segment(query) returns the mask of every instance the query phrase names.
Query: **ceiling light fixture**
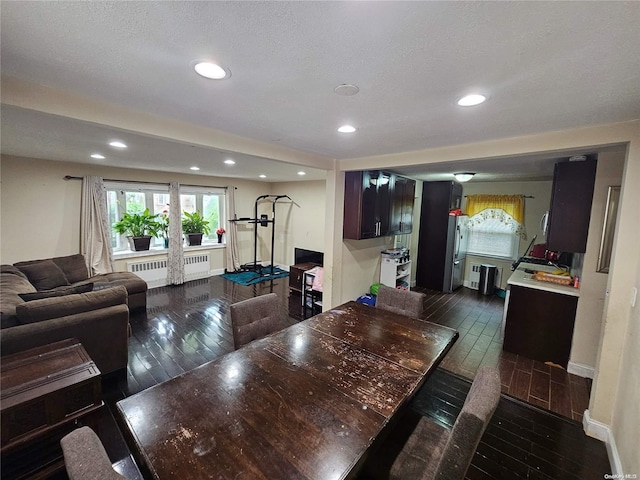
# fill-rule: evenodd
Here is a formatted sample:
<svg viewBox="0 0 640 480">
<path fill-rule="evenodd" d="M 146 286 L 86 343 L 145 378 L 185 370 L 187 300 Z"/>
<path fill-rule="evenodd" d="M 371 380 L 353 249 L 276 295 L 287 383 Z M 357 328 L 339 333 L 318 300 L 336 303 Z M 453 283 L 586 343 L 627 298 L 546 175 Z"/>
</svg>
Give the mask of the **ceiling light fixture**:
<svg viewBox="0 0 640 480">
<path fill-rule="evenodd" d="M 230 71 L 214 63 L 208 62 L 197 62 L 194 66 L 195 71 L 200 75 L 206 78 L 218 80 L 227 78 L 231 75 Z"/>
<path fill-rule="evenodd" d="M 100 160 L 105 159 L 105 156 L 102 155 L 98 153 L 90 154 L 91 158 L 98 159 Z"/>
<path fill-rule="evenodd" d="M 198 171 L 200 170 L 200 168 L 196 166 L 193 166 L 189 168 L 191 169 L 189 170 Z"/>
<path fill-rule="evenodd" d="M 223 161 L 225 162 L 224 163 L 228 165 L 234 165 L 236 162 L 232 159 L 227 159 Z"/>
<path fill-rule="evenodd" d="M 355 95 L 359 92 L 359 88 L 355 85 L 351 84 L 343 84 L 339 85 L 334 88 L 334 92 L 338 95 L 345 96 L 351 96 Z"/>
<path fill-rule="evenodd" d="M 352 133 L 356 131 L 357 130 L 354 126 L 346 124 L 341 126 L 336 130 L 341 133 Z"/>
<path fill-rule="evenodd" d="M 466 182 L 470 180 L 475 174 L 475 172 L 458 172 L 460 173 L 455 173 L 453 174 L 457 181 L 462 182 Z"/>
<path fill-rule="evenodd" d="M 259 178 L 266 178 L 266 175 L 265 174 L 261 174 L 260 173 Z"/>
<path fill-rule="evenodd" d="M 303 176 L 306 175 L 306 172 L 302 171 L 298 171 L 297 173 L 299 176 Z"/>
<path fill-rule="evenodd" d="M 111 146 L 115 148 L 127 148 L 127 145 L 124 143 L 120 141 L 112 141 L 108 144 Z"/>
<path fill-rule="evenodd" d="M 460 106 L 473 106 L 478 105 L 486 101 L 487 97 L 481 94 L 469 94 L 459 99 L 456 103 Z"/>
</svg>

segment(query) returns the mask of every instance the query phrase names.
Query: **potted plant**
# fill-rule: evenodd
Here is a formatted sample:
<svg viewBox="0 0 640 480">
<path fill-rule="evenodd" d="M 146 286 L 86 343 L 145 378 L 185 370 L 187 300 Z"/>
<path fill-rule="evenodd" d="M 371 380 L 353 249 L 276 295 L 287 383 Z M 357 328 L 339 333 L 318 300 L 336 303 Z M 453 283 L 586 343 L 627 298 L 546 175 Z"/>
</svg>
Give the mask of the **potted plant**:
<svg viewBox="0 0 640 480">
<path fill-rule="evenodd" d="M 188 245 L 201 245 L 203 235 L 210 233 L 209 222 L 197 211 L 190 213 L 185 211 L 183 213 L 182 226 L 183 232 L 187 241 Z"/>
<path fill-rule="evenodd" d="M 224 233 L 226 233 L 225 229 L 223 227 L 219 227 L 216 231 L 216 232 L 218 239 L 218 243 L 222 243 L 222 237 Z"/>
<path fill-rule="evenodd" d="M 150 243 L 152 236 L 157 236 L 160 226 L 157 220 L 157 215 L 151 215 L 148 208 L 141 213 L 132 213 L 125 212 L 120 221 L 113 224 L 113 228 L 118 234 L 127 236 L 129 244 L 131 250 L 136 251 L 149 250 Z"/>
</svg>

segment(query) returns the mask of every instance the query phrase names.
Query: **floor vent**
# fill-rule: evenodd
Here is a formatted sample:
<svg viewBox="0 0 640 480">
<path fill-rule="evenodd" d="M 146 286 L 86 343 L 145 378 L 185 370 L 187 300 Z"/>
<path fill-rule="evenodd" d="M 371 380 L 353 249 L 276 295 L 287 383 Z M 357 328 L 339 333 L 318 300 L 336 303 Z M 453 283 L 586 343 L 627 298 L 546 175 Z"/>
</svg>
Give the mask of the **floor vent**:
<svg viewBox="0 0 640 480">
<path fill-rule="evenodd" d="M 167 259 L 160 259 L 158 260 L 146 260 L 135 262 L 127 262 L 127 271 L 134 273 L 147 282 L 150 289 L 167 285 L 166 276 L 167 278 Z M 190 255 L 184 257 L 185 275 L 185 281 L 195 280 L 205 278 L 210 276 L 210 268 L 209 253 Z"/>
<path fill-rule="evenodd" d="M 480 268 L 482 264 L 476 263 L 472 263 L 470 266 L 470 272 L 467 287 L 472 289 L 479 290 L 480 272 Z M 496 271 L 495 286 L 499 288 L 501 284 L 502 272 L 502 267 L 497 267 Z"/>
</svg>

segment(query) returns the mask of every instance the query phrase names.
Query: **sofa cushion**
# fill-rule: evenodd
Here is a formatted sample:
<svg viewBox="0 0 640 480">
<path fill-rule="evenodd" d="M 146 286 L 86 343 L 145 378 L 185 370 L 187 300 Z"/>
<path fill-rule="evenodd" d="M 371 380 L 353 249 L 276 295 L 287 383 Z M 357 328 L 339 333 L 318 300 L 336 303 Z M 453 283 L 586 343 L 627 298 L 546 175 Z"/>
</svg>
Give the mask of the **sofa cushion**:
<svg viewBox="0 0 640 480">
<path fill-rule="evenodd" d="M 29 293 L 22 293 L 18 294 L 25 302 L 46 298 L 57 297 L 81 293 L 86 293 L 93 290 L 93 282 L 84 284 L 52 290 L 48 290 Z"/>
<path fill-rule="evenodd" d="M 62 270 L 51 260 L 44 260 L 38 262 L 26 264 L 13 264 L 16 266 L 26 275 L 30 282 L 38 291 L 45 290 L 50 290 L 54 288 L 70 284 Z"/>
<path fill-rule="evenodd" d="M 18 320 L 16 314 L 16 306 L 25 302 L 20 298 L 19 293 L 37 292 L 35 288 L 21 271 L 15 267 L 10 265 L 2 265 L 0 268 L 0 327 L 2 329 L 18 325 Z"/>
<path fill-rule="evenodd" d="M 16 313 L 20 324 L 34 323 L 35 322 L 92 311 L 111 306 L 122 304 L 126 304 L 127 298 L 127 290 L 122 286 L 117 286 L 113 288 L 90 292 L 70 295 L 62 299 L 54 297 L 31 301 L 16 306 Z"/>
<path fill-rule="evenodd" d="M 60 257 L 56 257 L 51 260 L 63 271 L 68 281 L 72 284 L 86 280 L 89 278 L 87 266 L 85 260 L 84 255 L 79 254 Z"/>
</svg>

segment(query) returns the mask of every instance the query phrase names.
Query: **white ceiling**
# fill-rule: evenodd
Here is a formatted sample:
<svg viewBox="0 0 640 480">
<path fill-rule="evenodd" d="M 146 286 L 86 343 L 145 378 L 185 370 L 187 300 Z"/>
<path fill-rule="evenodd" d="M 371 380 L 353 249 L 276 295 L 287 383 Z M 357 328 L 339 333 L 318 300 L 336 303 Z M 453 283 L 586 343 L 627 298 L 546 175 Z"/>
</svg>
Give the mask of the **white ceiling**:
<svg viewBox="0 0 640 480">
<path fill-rule="evenodd" d="M 137 2 L 25 2 L 4 0 L 1 4 L 2 74 L 144 112 L 334 159 L 354 158 L 432 148 L 640 118 L 640 2 L 367 2 Z M 2 106 L 2 153 L 82 162 L 114 134 L 126 138 L 131 147 L 124 153 L 109 152 L 108 164 L 179 172 L 196 163 L 204 174 L 253 178 L 267 169 L 271 181 L 323 178 L 323 171 L 306 168 L 305 178 L 296 176 L 297 166 L 239 154 L 233 170 L 219 163 L 229 153 L 66 118 L 18 108 Z M 539 158 L 521 162 L 507 159 L 472 163 L 473 171 L 496 169 L 486 180 L 549 177 L 554 159 Z M 195 59 L 213 59 L 233 72 L 228 80 L 213 81 L 200 78 L 190 66 Z M 426 180 L 467 166 L 462 164 L 406 168 L 402 173 Z M 462 108 L 454 104 L 458 97 L 475 90 L 491 97 L 484 105 Z M 332 89 L 343 83 L 356 84 L 361 92 L 349 97 L 336 95 Z M 353 123 L 359 130 L 351 136 L 335 132 L 341 123 Z"/>
</svg>

